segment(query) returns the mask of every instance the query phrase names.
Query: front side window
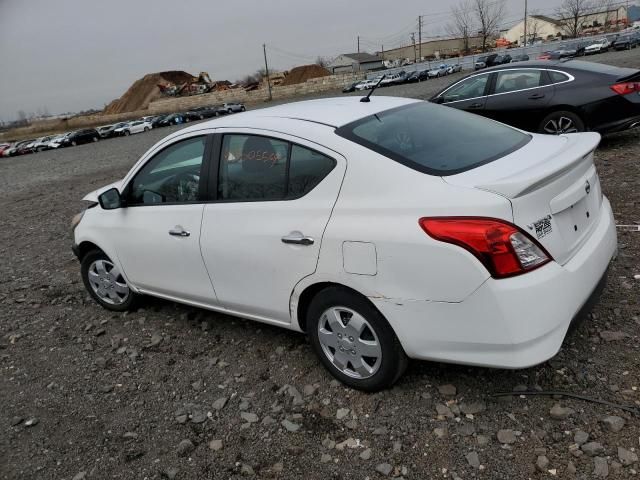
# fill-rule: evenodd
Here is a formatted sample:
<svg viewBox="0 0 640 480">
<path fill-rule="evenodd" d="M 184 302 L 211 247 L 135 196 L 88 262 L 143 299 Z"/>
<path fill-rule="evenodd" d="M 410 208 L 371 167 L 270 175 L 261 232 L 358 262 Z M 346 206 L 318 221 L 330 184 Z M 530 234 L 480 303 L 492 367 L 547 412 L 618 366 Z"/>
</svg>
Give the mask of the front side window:
<svg viewBox="0 0 640 480">
<path fill-rule="evenodd" d="M 231 134 L 223 136 L 217 187 L 219 200 L 242 201 L 262 201 L 291 199 L 301 197 L 313 189 L 335 167 L 335 160 L 310 149 L 278 139 L 254 135 Z"/>
<path fill-rule="evenodd" d="M 434 175 L 450 175 L 462 172 L 490 162 L 506 155 L 520 148 L 530 141 L 530 136 L 508 126 L 453 108 L 445 107 L 426 102 L 418 102 L 381 112 L 343 126 L 336 130 L 337 134 L 415 170 Z"/>
<path fill-rule="evenodd" d="M 505 70 L 497 73 L 495 93 L 505 93 L 532 88 L 535 88 L 541 86 L 541 78 L 542 70 Z"/>
<path fill-rule="evenodd" d="M 172 203 L 186 203 L 199 201 L 199 187 L 202 163 L 204 154 L 206 137 L 200 136 L 177 142 L 164 149 L 154 156 L 136 175 L 130 185 L 129 205 L 142 205 Z"/>
<path fill-rule="evenodd" d="M 467 100 L 473 98 L 484 96 L 489 77 L 489 74 L 483 74 L 466 79 L 455 85 L 446 91 L 442 96 L 444 103 L 447 103 L 455 101 Z"/>
</svg>

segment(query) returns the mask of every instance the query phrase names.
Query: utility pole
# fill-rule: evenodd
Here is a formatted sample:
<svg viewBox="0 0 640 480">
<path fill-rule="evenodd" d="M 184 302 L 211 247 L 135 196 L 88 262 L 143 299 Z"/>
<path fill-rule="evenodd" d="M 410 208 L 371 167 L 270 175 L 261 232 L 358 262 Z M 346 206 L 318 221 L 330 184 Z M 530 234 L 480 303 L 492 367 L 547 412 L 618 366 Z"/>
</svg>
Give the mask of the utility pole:
<svg viewBox="0 0 640 480">
<path fill-rule="evenodd" d="M 269 101 L 273 100 L 272 99 L 272 94 L 270 81 L 269 72 L 266 53 L 266 44 L 263 44 L 263 49 L 265 65 L 265 69 L 267 80 L 268 87 Z"/>
<path fill-rule="evenodd" d="M 525 3 L 524 8 L 524 46 L 528 45 L 527 44 L 527 0 L 524 0 Z"/>
<path fill-rule="evenodd" d="M 418 62 L 417 61 L 416 54 L 416 45 L 415 36 L 415 32 L 412 32 L 411 34 L 411 38 L 413 47 L 414 55 L 414 63 Z"/>
<path fill-rule="evenodd" d="M 381 51 L 382 59 L 384 62 L 384 45 L 381 45 Z"/>
<path fill-rule="evenodd" d="M 419 50 L 419 54 L 418 56 L 421 62 L 422 58 L 421 50 L 422 40 L 422 17 L 420 14 L 418 17 L 419 37 L 419 41 L 418 39 L 419 47 L 418 45 Z"/>
<path fill-rule="evenodd" d="M 360 53 L 360 38 L 358 34 L 357 39 L 357 53 Z"/>
</svg>

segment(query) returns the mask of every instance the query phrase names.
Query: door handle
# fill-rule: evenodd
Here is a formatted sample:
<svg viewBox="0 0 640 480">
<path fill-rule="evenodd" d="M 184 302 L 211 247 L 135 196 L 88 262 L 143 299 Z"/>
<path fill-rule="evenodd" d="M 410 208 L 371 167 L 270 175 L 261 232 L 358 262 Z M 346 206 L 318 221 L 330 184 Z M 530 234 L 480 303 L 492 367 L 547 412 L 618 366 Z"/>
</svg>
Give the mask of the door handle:
<svg viewBox="0 0 640 480">
<path fill-rule="evenodd" d="M 190 232 L 185 230 L 180 226 L 177 226 L 167 232 L 172 236 L 185 237 L 186 237 L 190 236 Z"/>
<path fill-rule="evenodd" d="M 528 97 L 530 99 L 540 99 L 545 97 L 545 94 L 541 93 L 536 93 L 538 94 L 534 94 Z"/>
<path fill-rule="evenodd" d="M 286 244 L 294 244 L 308 246 L 314 244 L 314 240 L 312 237 L 304 236 L 300 231 L 295 231 L 281 238 L 281 241 Z"/>
<path fill-rule="evenodd" d="M 476 109 L 484 107 L 482 103 L 473 103 L 475 104 L 471 104 L 469 108 L 472 109 Z"/>
</svg>

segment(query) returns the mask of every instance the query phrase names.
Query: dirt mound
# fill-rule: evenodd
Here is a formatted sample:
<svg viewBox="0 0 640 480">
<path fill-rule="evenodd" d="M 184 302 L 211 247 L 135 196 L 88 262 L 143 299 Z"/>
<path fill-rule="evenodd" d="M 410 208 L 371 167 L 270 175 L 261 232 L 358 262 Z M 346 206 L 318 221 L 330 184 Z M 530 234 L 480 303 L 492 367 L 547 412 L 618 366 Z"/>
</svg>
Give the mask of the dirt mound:
<svg viewBox="0 0 640 480">
<path fill-rule="evenodd" d="M 306 65 L 293 68 L 287 75 L 281 85 L 286 86 L 305 82 L 310 79 L 319 77 L 328 76 L 331 74 L 327 69 L 315 64 L 310 65 Z"/>
<path fill-rule="evenodd" d="M 111 114 L 122 113 L 139 110 L 147 108 L 150 102 L 157 99 L 161 96 L 160 90 L 157 84 L 170 83 L 179 84 L 195 80 L 192 75 L 183 71 L 168 71 L 156 73 L 148 74 L 142 78 L 133 83 L 123 96 L 107 105 L 104 110 L 104 114 Z"/>
</svg>

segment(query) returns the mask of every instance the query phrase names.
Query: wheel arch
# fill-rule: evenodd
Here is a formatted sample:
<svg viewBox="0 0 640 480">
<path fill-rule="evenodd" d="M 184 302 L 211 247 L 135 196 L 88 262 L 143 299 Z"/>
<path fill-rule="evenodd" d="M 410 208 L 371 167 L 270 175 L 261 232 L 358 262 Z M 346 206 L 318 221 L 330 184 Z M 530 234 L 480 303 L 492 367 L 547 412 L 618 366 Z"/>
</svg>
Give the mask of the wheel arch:
<svg viewBox="0 0 640 480">
<path fill-rule="evenodd" d="M 93 250 L 97 250 L 105 252 L 99 246 L 94 243 L 90 241 L 83 241 L 78 245 L 79 259 L 80 261 L 90 252 Z"/>
<path fill-rule="evenodd" d="M 573 105 L 567 104 L 555 104 L 546 108 L 543 112 L 538 121 L 538 124 L 547 116 L 552 113 L 559 111 L 568 111 L 580 117 L 584 124 L 586 129 L 590 129 L 590 123 L 587 118 L 584 111 L 579 107 Z"/>
<path fill-rule="evenodd" d="M 307 332 L 307 327 L 308 319 L 306 314 L 311 301 L 319 294 L 326 289 L 335 287 L 340 288 L 364 299 L 375 309 L 382 314 L 369 297 L 356 289 L 343 283 L 332 281 L 318 281 L 303 287 L 299 293 L 295 292 L 292 296 L 292 313 L 296 315 L 292 320 L 302 332 Z M 297 303 L 295 300 L 297 297 Z"/>
</svg>

